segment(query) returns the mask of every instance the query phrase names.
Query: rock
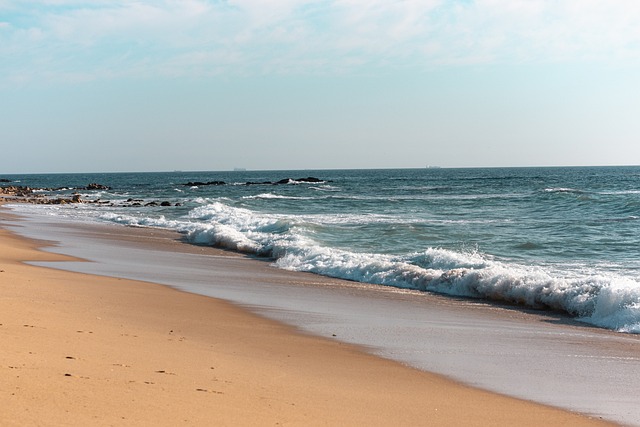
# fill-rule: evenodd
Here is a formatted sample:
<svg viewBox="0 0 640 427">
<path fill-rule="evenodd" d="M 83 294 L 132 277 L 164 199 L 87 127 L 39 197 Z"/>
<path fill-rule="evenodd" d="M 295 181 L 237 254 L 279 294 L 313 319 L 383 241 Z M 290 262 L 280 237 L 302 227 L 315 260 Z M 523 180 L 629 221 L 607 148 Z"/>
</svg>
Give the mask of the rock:
<svg viewBox="0 0 640 427">
<path fill-rule="evenodd" d="M 217 185 L 226 185 L 226 182 L 222 181 L 217 181 L 201 182 L 198 181 L 194 182 L 189 182 L 182 185 L 191 187 L 196 186 L 204 186 Z"/>
<path fill-rule="evenodd" d="M 312 177 L 304 177 L 302 178 L 294 179 L 288 178 L 282 179 L 278 181 L 274 182 L 269 181 L 261 182 L 247 182 L 243 185 L 282 185 L 304 183 L 323 183 L 329 181 L 322 180 L 318 178 Z"/>
<path fill-rule="evenodd" d="M 9 183 L 13 181 L 6 179 L 0 179 L 0 183 Z"/>
<path fill-rule="evenodd" d="M 149 206 L 153 207 L 154 206 L 158 206 L 158 203 L 154 201 L 150 202 L 149 202 L 144 205 L 145 206 Z"/>
<path fill-rule="evenodd" d="M 321 183 L 326 181 L 313 177 L 308 177 L 306 178 L 300 178 L 295 181 L 301 182 L 314 183 Z"/>
<path fill-rule="evenodd" d="M 22 197 L 24 197 L 33 193 L 33 189 L 29 187 L 21 186 L 8 186 L 4 187 L 0 187 L 0 194 L 4 194 Z"/>
<path fill-rule="evenodd" d="M 253 185 L 273 185 L 274 183 L 270 181 L 265 181 L 263 182 L 247 182 L 243 185 L 248 185 L 246 186 Z"/>
<path fill-rule="evenodd" d="M 164 201 L 160 203 L 160 206 L 166 207 L 168 206 L 172 206 L 172 204 L 171 203 L 167 201 Z"/>
<path fill-rule="evenodd" d="M 95 183 L 90 183 L 86 188 L 86 190 L 108 190 L 111 188 L 109 187 L 101 184 Z"/>
</svg>

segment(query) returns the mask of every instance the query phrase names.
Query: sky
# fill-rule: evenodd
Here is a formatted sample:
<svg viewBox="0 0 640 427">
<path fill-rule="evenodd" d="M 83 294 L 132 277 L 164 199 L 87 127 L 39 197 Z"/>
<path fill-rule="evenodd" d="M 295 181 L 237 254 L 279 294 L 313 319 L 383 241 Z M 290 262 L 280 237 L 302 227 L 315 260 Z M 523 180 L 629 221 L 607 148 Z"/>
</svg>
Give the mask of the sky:
<svg viewBox="0 0 640 427">
<path fill-rule="evenodd" d="M 288 0 L 42 0 L 0 0 L 0 174 L 32 173 L 258 169 L 422 168 L 428 165 L 454 167 L 639 165 L 640 157 L 640 0 L 364 0 L 324 1 Z"/>
</svg>

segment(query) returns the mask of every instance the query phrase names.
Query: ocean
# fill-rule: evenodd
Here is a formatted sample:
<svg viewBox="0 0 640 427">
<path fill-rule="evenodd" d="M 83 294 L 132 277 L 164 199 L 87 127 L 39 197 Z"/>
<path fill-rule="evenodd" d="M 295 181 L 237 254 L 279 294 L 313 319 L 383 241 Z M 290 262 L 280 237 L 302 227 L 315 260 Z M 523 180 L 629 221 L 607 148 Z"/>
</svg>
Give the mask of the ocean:
<svg viewBox="0 0 640 427">
<path fill-rule="evenodd" d="M 16 185 L 54 189 L 42 192 L 58 197 L 79 192 L 87 203 L 55 205 L 16 205 L 14 211 L 44 213 L 77 221 L 102 222 L 177 230 L 188 244 L 215 246 L 267 258 L 280 269 L 308 272 L 366 283 L 512 304 L 523 307 L 564 312 L 584 323 L 625 333 L 640 333 L 640 167 L 562 167 L 554 168 L 440 168 L 373 170 L 254 171 L 1 175 Z M 100 183 L 110 189 L 86 190 L 88 183 Z"/>
</svg>

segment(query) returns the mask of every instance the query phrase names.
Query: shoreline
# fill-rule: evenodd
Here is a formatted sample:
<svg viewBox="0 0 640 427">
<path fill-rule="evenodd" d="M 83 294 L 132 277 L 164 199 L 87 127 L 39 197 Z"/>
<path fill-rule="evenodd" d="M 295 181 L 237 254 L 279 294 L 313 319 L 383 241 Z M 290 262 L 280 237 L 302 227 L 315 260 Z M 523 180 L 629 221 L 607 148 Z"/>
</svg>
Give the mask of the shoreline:
<svg viewBox="0 0 640 427">
<path fill-rule="evenodd" d="M 5 409 L 0 420 L 5 425 L 53 425 L 72 420 L 77 424 L 151 424 L 174 425 L 178 422 L 252 425 L 282 422 L 297 424 L 390 424 L 474 425 L 501 424 L 536 425 L 608 425 L 589 417 L 465 386 L 449 379 L 367 354 L 357 347 L 319 337 L 310 336 L 220 300 L 182 292 L 161 285 L 76 273 L 24 264 L 24 261 L 74 262 L 73 258 L 40 250 L 44 242 L 33 242 L 6 230 L 5 223 L 0 223 L 0 253 L 2 288 L 0 332 L 7 344 L 0 361 Z"/>
</svg>

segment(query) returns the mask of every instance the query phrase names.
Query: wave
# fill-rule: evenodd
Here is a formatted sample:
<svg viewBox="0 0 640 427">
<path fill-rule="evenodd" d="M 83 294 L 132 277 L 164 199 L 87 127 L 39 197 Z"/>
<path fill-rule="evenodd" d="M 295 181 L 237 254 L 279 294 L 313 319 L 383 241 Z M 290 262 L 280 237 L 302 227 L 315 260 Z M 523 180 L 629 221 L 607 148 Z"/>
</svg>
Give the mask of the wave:
<svg viewBox="0 0 640 427">
<path fill-rule="evenodd" d="M 597 194 L 606 195 L 636 195 L 640 194 L 640 190 L 621 190 L 617 191 L 602 191 Z"/>
<path fill-rule="evenodd" d="M 422 192 L 446 192 L 455 190 L 455 187 L 451 186 L 429 186 L 409 185 L 404 186 L 400 186 L 396 188 L 399 190 L 417 191 Z M 411 185 L 413 182 L 411 180 Z"/>
<path fill-rule="evenodd" d="M 545 187 L 544 192 L 549 193 L 561 193 L 576 194 L 580 195 L 587 194 L 589 193 L 586 191 L 572 188 L 558 187 L 556 188 L 546 188 Z"/>
<path fill-rule="evenodd" d="M 190 243 L 221 247 L 246 253 L 271 258 L 276 266 L 288 270 L 311 272 L 327 276 L 374 284 L 524 305 L 528 307 L 550 309 L 565 312 L 589 324 L 628 333 L 640 333 L 640 283 L 637 279 L 612 273 L 590 272 L 566 266 L 528 266 L 505 260 L 499 260 L 478 251 L 457 251 L 441 248 L 429 248 L 423 251 L 402 255 L 392 255 L 377 253 L 361 253 L 324 245 L 318 239 L 314 226 L 352 222 L 368 223 L 393 220 L 382 215 L 341 216 L 337 215 L 300 216 L 264 214 L 218 201 L 201 200 L 204 204 L 191 210 L 184 216 L 176 219 L 143 217 L 138 213 L 99 212 L 97 217 L 105 221 L 138 226 L 168 228 L 183 233 Z"/>
<path fill-rule="evenodd" d="M 330 185 L 319 185 L 317 186 L 310 186 L 309 189 L 317 191 L 332 192 L 336 192 L 343 191 L 338 187 Z"/>
<path fill-rule="evenodd" d="M 316 180 L 312 178 L 308 178 L 294 179 L 289 178 L 287 181 L 287 184 L 297 185 L 300 184 L 321 185 L 328 183 L 326 182 L 328 181 L 322 180 Z M 286 180 L 283 180 L 279 182 L 283 182 Z"/>
<path fill-rule="evenodd" d="M 107 212 L 97 215 L 97 218 L 101 220 L 129 226 L 159 228 L 174 229 L 180 231 L 182 225 L 180 221 L 166 219 L 163 215 L 156 218 L 150 217 L 143 217 L 111 212 Z"/>
<path fill-rule="evenodd" d="M 232 207 L 220 202 L 216 202 L 193 209 L 187 216 L 189 221 L 183 222 L 177 229 L 186 234 L 188 241 L 198 244 L 210 245 L 266 257 L 273 257 L 274 249 L 293 245 L 302 238 L 291 230 L 297 223 L 284 215 L 261 215 L 247 209 Z"/>
<path fill-rule="evenodd" d="M 317 273 L 323 275 L 361 282 L 518 304 L 530 307 L 563 311 L 587 323 L 624 332 L 640 333 L 640 283 L 635 280 L 611 274 L 604 275 L 582 274 L 499 261 L 477 251 L 456 251 L 439 248 L 430 248 L 422 252 L 402 256 L 373 253 L 358 253 L 322 245 L 304 234 L 305 221 L 318 224 L 311 218 L 266 215 L 217 202 L 194 209 L 188 217 L 199 222 L 188 225 L 189 241 L 201 244 L 209 244 L 273 258 L 275 266 L 285 269 Z"/>
<path fill-rule="evenodd" d="M 581 321 L 601 327 L 629 333 L 640 333 L 640 283 L 626 278 L 605 276 L 567 278 L 552 274 L 540 268 L 514 265 L 491 260 L 478 253 L 462 253 L 443 249 L 431 248 L 422 253 L 406 257 L 397 257 L 374 254 L 358 254 L 327 248 L 313 247 L 289 252 L 275 262 L 277 266 L 290 270 L 311 272 L 356 281 L 472 298 L 478 298 L 524 305 L 529 307 L 551 309 L 565 312 L 576 317 Z"/>
<path fill-rule="evenodd" d="M 241 198 L 245 199 L 279 199 L 302 200 L 313 200 L 317 198 L 312 197 L 290 196 L 281 195 L 277 194 L 269 193 L 263 193 L 258 195 L 244 196 Z"/>
<path fill-rule="evenodd" d="M 613 196 L 635 196 L 640 194 L 640 190 L 617 190 L 595 191 L 589 191 L 566 187 L 550 187 L 543 190 L 546 193 L 568 194 L 583 195 Z"/>
</svg>

